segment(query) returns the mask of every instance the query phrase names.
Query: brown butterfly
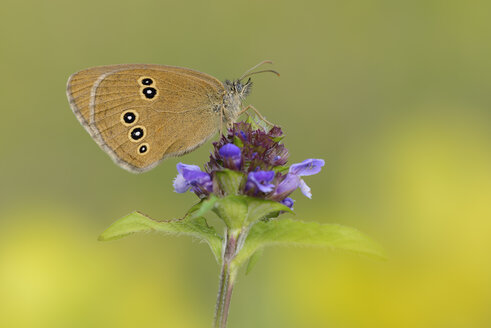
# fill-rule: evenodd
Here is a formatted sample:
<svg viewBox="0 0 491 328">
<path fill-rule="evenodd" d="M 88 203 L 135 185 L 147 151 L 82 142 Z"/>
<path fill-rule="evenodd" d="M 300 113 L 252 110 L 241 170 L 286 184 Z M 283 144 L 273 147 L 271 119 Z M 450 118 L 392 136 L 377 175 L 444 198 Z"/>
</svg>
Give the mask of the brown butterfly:
<svg viewBox="0 0 491 328">
<path fill-rule="evenodd" d="M 156 166 L 167 157 L 180 156 L 194 150 L 222 129 L 223 124 L 229 126 L 235 122 L 242 113 L 251 108 L 262 118 L 255 108 L 250 105 L 243 109 L 241 104 L 250 92 L 252 83 L 250 78 L 243 84 L 243 79 L 253 74 L 267 72 L 279 73 L 272 70 L 252 71 L 261 65 L 271 61 L 263 61 L 247 71 L 238 80 L 221 82 L 212 76 L 191 69 L 162 65 L 140 64 L 129 64 L 95 67 L 78 72 L 70 76 L 67 85 L 67 96 L 74 114 L 96 142 L 118 165 L 127 170 L 136 173 L 148 171 Z"/>
</svg>

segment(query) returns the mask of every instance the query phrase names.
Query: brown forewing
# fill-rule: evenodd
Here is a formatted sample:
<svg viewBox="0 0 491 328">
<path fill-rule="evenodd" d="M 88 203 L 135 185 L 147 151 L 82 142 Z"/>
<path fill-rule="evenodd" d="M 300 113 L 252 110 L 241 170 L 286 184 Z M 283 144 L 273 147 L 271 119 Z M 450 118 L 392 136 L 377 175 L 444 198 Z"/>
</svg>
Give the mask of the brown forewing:
<svg viewBox="0 0 491 328">
<path fill-rule="evenodd" d="M 80 110 L 82 119 L 87 122 L 97 143 L 112 157 L 115 162 L 124 168 L 134 172 L 141 172 L 151 169 L 166 157 L 181 155 L 194 149 L 211 137 L 216 131 L 220 123 L 220 113 L 217 109 L 221 107 L 224 90 L 222 83 L 209 75 L 183 68 L 155 65 L 126 65 L 111 67 L 94 79 L 88 104 L 84 101 Z M 133 124 L 123 124 L 122 113 L 133 111 L 139 117 Z M 141 128 L 144 132 L 142 139 L 134 140 L 131 136 L 131 131 L 136 128 Z M 154 88 L 157 93 L 154 98 L 147 99 L 142 91 L 147 87 Z M 144 77 L 152 79 L 152 85 L 142 85 L 141 80 Z M 147 146 L 146 152 L 142 154 L 138 149 L 143 146 Z M 93 68 L 100 72 L 102 68 Z"/>
</svg>

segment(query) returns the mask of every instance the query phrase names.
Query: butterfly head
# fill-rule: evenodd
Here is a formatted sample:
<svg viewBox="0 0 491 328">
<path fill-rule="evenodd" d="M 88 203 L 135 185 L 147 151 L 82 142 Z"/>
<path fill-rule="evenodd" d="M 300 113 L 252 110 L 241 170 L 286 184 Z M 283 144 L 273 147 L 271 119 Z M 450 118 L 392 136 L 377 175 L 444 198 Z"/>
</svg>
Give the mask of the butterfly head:
<svg viewBox="0 0 491 328">
<path fill-rule="evenodd" d="M 246 82 L 243 82 L 246 78 L 252 75 L 262 73 L 269 72 L 279 76 L 279 73 L 273 70 L 267 70 L 253 71 L 258 67 L 264 64 L 272 64 L 272 62 L 268 60 L 261 62 L 245 72 L 239 79 L 231 81 L 227 80 L 224 82 L 225 92 L 223 100 L 223 111 L 224 115 L 223 120 L 228 124 L 235 122 L 241 110 L 241 106 L 246 97 L 250 94 L 252 86 L 252 82 L 250 77 Z"/>
<path fill-rule="evenodd" d="M 268 60 L 265 60 L 254 66 L 245 72 L 239 79 L 231 81 L 226 79 L 225 84 L 228 98 L 233 99 L 237 102 L 237 101 L 241 103 L 249 94 L 251 90 L 252 84 L 251 78 L 249 76 L 256 74 L 268 72 L 273 73 L 278 76 L 280 75 L 277 71 L 266 69 L 268 70 L 253 71 L 257 68 L 264 64 L 272 64 L 272 62 Z M 243 82 L 247 77 L 249 77 L 247 81 Z"/>
<path fill-rule="evenodd" d="M 225 90 L 225 94 L 223 100 L 224 115 L 223 119 L 228 125 L 236 121 L 239 112 L 240 112 L 243 102 L 251 90 L 252 83 L 249 78 L 244 84 L 241 80 L 232 80 L 234 81 L 227 80 L 224 82 Z"/>
<path fill-rule="evenodd" d="M 251 93 L 252 82 L 250 78 L 245 83 L 240 80 L 229 81 L 229 80 L 225 81 L 226 89 L 227 87 L 227 92 L 232 96 L 234 96 L 238 98 L 242 101 Z"/>
</svg>

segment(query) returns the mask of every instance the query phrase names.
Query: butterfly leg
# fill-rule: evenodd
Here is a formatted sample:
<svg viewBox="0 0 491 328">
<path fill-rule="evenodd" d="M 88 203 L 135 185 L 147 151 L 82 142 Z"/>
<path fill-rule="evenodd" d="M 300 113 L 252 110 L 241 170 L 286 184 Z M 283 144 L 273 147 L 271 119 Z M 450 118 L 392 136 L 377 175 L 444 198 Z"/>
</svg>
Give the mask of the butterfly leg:
<svg viewBox="0 0 491 328">
<path fill-rule="evenodd" d="M 224 112 L 223 107 L 220 112 L 220 124 L 219 135 L 220 139 L 223 133 L 223 116 Z"/>
<path fill-rule="evenodd" d="M 252 109 L 259 118 L 266 123 L 271 126 L 275 126 L 274 124 L 265 119 L 265 117 L 261 115 L 259 111 L 253 106 L 252 105 L 248 105 L 248 106 L 241 110 L 238 114 L 238 116 L 239 116 L 246 112 L 247 110 Z"/>
</svg>

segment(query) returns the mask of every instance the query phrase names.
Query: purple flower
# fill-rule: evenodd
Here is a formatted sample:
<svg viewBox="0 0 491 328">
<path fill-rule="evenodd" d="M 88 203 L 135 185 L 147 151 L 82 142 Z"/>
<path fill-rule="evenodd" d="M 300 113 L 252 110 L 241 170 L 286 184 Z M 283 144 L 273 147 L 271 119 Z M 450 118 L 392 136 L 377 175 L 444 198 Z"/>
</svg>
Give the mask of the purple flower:
<svg viewBox="0 0 491 328">
<path fill-rule="evenodd" d="M 295 201 L 292 198 L 288 197 L 284 199 L 280 202 L 284 205 L 288 207 L 292 210 L 293 210 L 293 206 Z"/>
<path fill-rule="evenodd" d="M 207 173 L 200 170 L 199 166 L 194 165 L 190 165 L 179 163 L 177 165 L 178 174 L 173 183 L 174 188 L 176 193 L 184 193 L 190 189 L 194 192 L 199 196 L 209 194 L 212 190 L 213 183 L 212 183 L 210 175 Z"/>
<path fill-rule="evenodd" d="M 304 180 L 299 177 L 303 176 L 307 176 L 319 173 L 322 167 L 325 163 L 325 161 L 321 159 L 308 159 L 300 163 L 294 164 L 290 166 L 289 172 L 283 180 L 278 185 L 276 189 L 271 198 L 275 200 L 279 200 L 283 199 L 289 195 L 298 188 L 300 188 L 302 192 L 306 197 L 311 198 L 312 196 L 310 187 L 306 184 Z"/>
<path fill-rule="evenodd" d="M 223 160 L 224 167 L 231 169 L 238 170 L 241 168 L 242 161 L 241 150 L 239 147 L 231 143 L 228 143 L 224 145 L 218 151 Z"/>
<path fill-rule="evenodd" d="M 272 191 L 275 186 L 271 183 L 274 179 L 275 173 L 274 171 L 262 171 L 260 170 L 255 172 L 249 172 L 247 179 L 246 186 L 246 191 L 250 191 L 253 190 L 256 194 L 258 190 L 265 193 Z"/>
<path fill-rule="evenodd" d="M 278 201 L 285 198 L 286 197 L 299 187 L 300 181 L 300 177 L 294 174 L 288 173 L 283 180 L 278 185 L 273 195 L 272 196 L 273 199 Z"/>
<path fill-rule="evenodd" d="M 290 166 L 289 172 L 294 174 L 298 176 L 308 176 L 316 174 L 320 172 L 322 167 L 325 165 L 325 161 L 321 159 L 307 159 L 300 163 L 294 164 Z"/>
</svg>

